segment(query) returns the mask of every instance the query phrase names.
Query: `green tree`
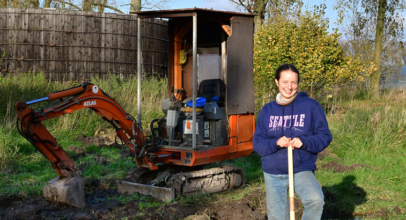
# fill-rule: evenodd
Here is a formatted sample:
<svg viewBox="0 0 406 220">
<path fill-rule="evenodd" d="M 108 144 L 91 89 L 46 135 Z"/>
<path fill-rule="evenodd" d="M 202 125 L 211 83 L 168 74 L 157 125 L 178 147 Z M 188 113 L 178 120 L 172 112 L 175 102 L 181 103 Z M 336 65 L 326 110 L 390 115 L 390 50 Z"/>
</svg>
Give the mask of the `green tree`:
<svg viewBox="0 0 406 220">
<path fill-rule="evenodd" d="M 314 12 L 306 12 L 296 19 L 288 20 L 279 17 L 268 20 L 267 24 L 261 27 L 258 31 L 255 37 L 254 50 L 254 75 L 258 108 L 269 101 L 270 97 L 275 95 L 277 90 L 273 80 L 276 68 L 285 63 L 292 63 L 300 70 L 300 89 L 308 92 L 311 97 L 317 97 L 330 91 L 334 88 L 340 88 L 362 81 L 372 73 L 373 69 L 373 65 L 363 66 L 359 58 L 355 58 L 344 53 L 339 43 L 340 36 L 335 29 L 335 33 L 329 34 L 327 20 L 323 18 L 323 14 Z"/>
</svg>

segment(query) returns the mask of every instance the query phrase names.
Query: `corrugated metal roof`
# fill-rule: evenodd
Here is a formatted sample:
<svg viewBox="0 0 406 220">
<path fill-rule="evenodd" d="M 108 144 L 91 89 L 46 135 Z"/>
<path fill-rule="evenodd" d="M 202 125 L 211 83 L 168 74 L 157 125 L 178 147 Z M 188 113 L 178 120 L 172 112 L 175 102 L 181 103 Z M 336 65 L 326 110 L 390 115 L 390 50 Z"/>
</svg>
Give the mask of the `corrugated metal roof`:
<svg viewBox="0 0 406 220">
<path fill-rule="evenodd" d="M 164 18 L 183 17 L 187 17 L 192 16 L 195 12 L 199 15 L 208 16 L 221 16 L 219 17 L 228 16 L 247 16 L 251 17 L 256 16 L 256 14 L 227 11 L 212 10 L 208 9 L 196 8 L 188 8 L 184 9 L 164 10 L 149 11 L 145 11 L 131 12 L 131 14 L 136 14 L 141 18 L 147 18 L 157 17 Z"/>
</svg>

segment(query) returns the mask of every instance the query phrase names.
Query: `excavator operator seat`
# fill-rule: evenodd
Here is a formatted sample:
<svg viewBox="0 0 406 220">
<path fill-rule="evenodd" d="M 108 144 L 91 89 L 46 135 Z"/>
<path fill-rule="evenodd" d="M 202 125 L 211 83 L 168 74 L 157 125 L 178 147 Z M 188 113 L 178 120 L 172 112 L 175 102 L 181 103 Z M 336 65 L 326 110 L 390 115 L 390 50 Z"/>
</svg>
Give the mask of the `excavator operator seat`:
<svg viewBox="0 0 406 220">
<path fill-rule="evenodd" d="M 216 101 L 219 106 L 220 107 L 224 107 L 224 102 L 226 94 L 226 86 L 222 79 L 206 79 L 208 80 L 204 80 L 199 84 L 198 97 L 205 97 L 207 101 L 207 102 L 211 102 L 213 97 L 218 96 L 220 100 Z"/>
</svg>

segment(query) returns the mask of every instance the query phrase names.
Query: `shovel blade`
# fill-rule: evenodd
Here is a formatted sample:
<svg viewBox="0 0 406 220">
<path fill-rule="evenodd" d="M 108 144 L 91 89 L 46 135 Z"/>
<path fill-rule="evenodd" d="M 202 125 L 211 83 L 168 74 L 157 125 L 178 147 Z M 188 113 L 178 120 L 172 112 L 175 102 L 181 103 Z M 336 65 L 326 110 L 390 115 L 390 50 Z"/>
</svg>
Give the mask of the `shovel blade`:
<svg viewBox="0 0 406 220">
<path fill-rule="evenodd" d="M 73 177 L 64 177 L 58 176 L 47 183 L 43 190 L 43 196 L 48 200 L 53 202 L 57 202 L 80 208 L 86 207 L 85 194 L 85 183 L 84 179 L 79 176 Z"/>
<path fill-rule="evenodd" d="M 165 202 L 169 202 L 175 199 L 175 193 L 173 188 L 169 188 L 159 187 L 147 185 L 124 181 L 116 181 L 117 186 L 120 193 L 138 193 L 151 196 Z"/>
</svg>

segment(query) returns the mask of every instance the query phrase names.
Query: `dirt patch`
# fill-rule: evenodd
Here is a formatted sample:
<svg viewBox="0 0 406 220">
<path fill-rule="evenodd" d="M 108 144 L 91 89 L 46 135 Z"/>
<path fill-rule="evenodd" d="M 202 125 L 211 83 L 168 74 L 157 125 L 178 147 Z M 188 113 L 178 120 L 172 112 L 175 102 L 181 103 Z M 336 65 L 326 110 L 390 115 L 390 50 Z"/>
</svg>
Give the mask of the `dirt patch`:
<svg viewBox="0 0 406 220">
<path fill-rule="evenodd" d="M 71 159 L 73 160 L 77 160 L 81 157 L 86 157 L 87 154 L 86 153 L 84 148 L 82 147 L 77 147 L 73 145 L 70 145 L 68 148 L 68 150 L 75 153 L 74 155 L 71 155 Z"/>
<path fill-rule="evenodd" d="M 107 148 L 111 148 L 124 149 L 128 149 L 128 147 L 124 144 L 113 143 L 109 144 L 101 145 L 101 147 Z"/>
<path fill-rule="evenodd" d="M 353 169 L 349 166 L 344 165 L 335 161 L 330 161 L 332 162 L 327 162 L 327 163 L 322 165 L 322 169 L 325 170 L 333 170 L 333 172 L 341 173 L 346 172 L 351 172 Z"/>
<path fill-rule="evenodd" d="M 392 208 L 393 207 L 386 208 L 382 208 L 378 210 L 372 212 L 367 215 L 369 217 L 379 218 L 386 219 L 390 217 L 390 216 L 394 216 L 399 215 L 403 213 L 401 208 L 399 206 L 395 206 Z"/>
<path fill-rule="evenodd" d="M 371 217 L 384 218 L 384 219 L 388 217 L 390 213 L 389 209 L 387 208 L 382 208 L 378 210 L 373 212 L 374 213 L 372 213 L 367 216 Z"/>
<path fill-rule="evenodd" d="M 355 170 L 356 169 L 361 168 L 370 169 L 374 169 L 370 166 L 361 164 L 353 164 L 351 167 Z"/>
<path fill-rule="evenodd" d="M 220 202 L 212 204 L 205 208 L 202 215 L 208 216 L 214 220 L 220 219 L 224 220 L 245 219 L 266 219 L 266 200 L 265 198 L 266 194 L 260 190 L 256 190 L 249 195 L 240 200 L 224 203 Z"/>
<path fill-rule="evenodd" d="M 364 168 L 371 169 L 372 167 L 366 165 L 360 164 L 354 164 L 350 166 L 347 166 L 342 164 L 335 161 L 331 161 L 326 163 L 321 166 L 323 170 L 331 170 L 334 172 L 339 173 L 350 172 L 355 170 L 359 168 Z"/>
<path fill-rule="evenodd" d="M 210 217 L 210 219 L 216 220 L 220 220 L 220 219 L 224 220 L 245 219 L 266 219 L 265 214 L 258 211 L 256 211 L 256 207 L 252 206 L 249 202 L 241 201 L 237 202 L 239 203 L 234 202 L 222 204 L 218 204 L 212 205 L 208 208 L 206 209 L 205 214 L 205 215 Z"/>
<path fill-rule="evenodd" d="M 94 144 L 98 146 L 111 144 L 113 143 L 107 136 L 101 137 L 95 136 L 97 137 L 86 137 L 82 135 L 78 135 L 78 141 L 79 141 L 83 142 L 84 146 L 85 146 L 89 145 Z"/>
<path fill-rule="evenodd" d="M 393 212 L 397 215 L 398 215 L 402 214 L 402 210 L 399 206 L 395 206 L 393 210 Z"/>
<path fill-rule="evenodd" d="M 203 208 L 205 209 L 195 214 L 187 217 L 186 220 L 220 220 L 249 219 L 259 219 L 257 220 L 267 219 L 266 193 L 261 190 L 256 190 L 251 193 L 243 198 L 242 199 L 224 203 L 220 201 L 209 205 Z M 295 198 L 295 216 L 297 220 L 301 219 L 304 208 L 300 200 Z"/>
<path fill-rule="evenodd" d="M 77 147 L 74 145 L 70 145 L 68 148 L 68 150 L 76 153 L 84 153 L 85 151 L 86 150 L 82 147 Z"/>
<path fill-rule="evenodd" d="M 74 152 L 76 154 L 72 155 L 71 154 L 71 159 L 73 160 L 77 160 L 81 157 L 86 157 L 87 155 L 87 153 L 86 153 L 84 148 L 82 147 L 77 147 L 73 145 L 71 145 L 68 147 L 68 151 Z"/>
<path fill-rule="evenodd" d="M 340 159 L 339 158 L 336 154 L 332 153 L 331 152 L 327 150 L 323 150 L 322 152 L 317 155 L 318 160 L 323 160 L 328 157 L 332 157 L 336 159 Z"/>
</svg>

